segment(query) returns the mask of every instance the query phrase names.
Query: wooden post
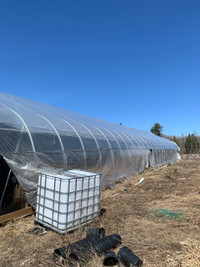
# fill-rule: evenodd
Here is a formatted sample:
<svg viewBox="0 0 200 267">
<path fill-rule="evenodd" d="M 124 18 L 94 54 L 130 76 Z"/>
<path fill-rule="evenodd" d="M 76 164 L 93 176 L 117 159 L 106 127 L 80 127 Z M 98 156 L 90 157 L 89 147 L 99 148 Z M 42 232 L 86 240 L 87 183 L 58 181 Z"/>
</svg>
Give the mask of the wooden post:
<svg viewBox="0 0 200 267">
<path fill-rule="evenodd" d="M 34 209 L 32 207 L 29 207 L 13 212 L 0 216 L 0 224 L 4 223 L 8 221 L 22 217 L 29 215 L 34 214 Z"/>
</svg>

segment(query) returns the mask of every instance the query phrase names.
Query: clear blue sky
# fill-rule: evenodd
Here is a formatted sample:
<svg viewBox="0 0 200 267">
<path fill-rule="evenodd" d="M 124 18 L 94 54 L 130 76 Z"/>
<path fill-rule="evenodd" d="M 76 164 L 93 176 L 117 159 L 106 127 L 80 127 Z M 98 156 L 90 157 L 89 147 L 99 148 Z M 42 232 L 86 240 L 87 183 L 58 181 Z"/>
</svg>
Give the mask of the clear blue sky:
<svg viewBox="0 0 200 267">
<path fill-rule="evenodd" d="M 61 0 L 57 1 L 49 0 L 1 0 L 0 9 L 0 90 L 24 97 L 62 107 L 66 109 L 98 118 L 136 128 L 149 130 L 154 123 L 158 122 L 162 125 L 166 134 L 185 135 L 195 130 L 200 135 L 200 0 L 194 0 L 139 0 Z"/>
</svg>

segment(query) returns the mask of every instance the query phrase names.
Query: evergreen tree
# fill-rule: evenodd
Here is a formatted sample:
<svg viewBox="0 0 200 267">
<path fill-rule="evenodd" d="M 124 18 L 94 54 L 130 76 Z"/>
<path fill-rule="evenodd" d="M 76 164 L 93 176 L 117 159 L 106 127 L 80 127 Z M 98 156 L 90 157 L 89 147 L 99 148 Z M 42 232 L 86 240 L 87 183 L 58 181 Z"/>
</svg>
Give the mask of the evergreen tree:
<svg viewBox="0 0 200 267">
<path fill-rule="evenodd" d="M 193 133 L 192 135 L 190 134 L 189 133 L 185 141 L 185 150 L 187 154 L 190 153 L 198 153 L 199 151 L 200 145 L 198 141 L 196 136 Z"/>
<path fill-rule="evenodd" d="M 163 131 L 163 127 L 158 123 L 155 123 L 154 125 L 150 130 L 152 133 L 158 136 L 161 136 L 161 132 Z"/>
</svg>

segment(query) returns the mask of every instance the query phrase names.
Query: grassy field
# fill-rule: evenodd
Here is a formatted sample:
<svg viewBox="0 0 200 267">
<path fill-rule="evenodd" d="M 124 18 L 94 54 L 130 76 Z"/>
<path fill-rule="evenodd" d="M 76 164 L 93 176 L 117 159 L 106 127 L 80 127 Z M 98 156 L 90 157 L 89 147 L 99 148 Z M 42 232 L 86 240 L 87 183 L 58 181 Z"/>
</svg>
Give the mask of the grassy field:
<svg viewBox="0 0 200 267">
<path fill-rule="evenodd" d="M 181 267 L 190 267 L 200 266 L 200 158 L 196 156 L 191 157 L 183 156 L 182 160 L 169 166 L 164 166 L 153 170 L 148 170 L 141 174 L 138 178 L 134 178 L 130 181 L 126 180 L 116 185 L 115 190 L 108 189 L 102 192 L 102 198 L 101 207 L 107 210 L 105 213 L 94 221 L 90 227 L 104 227 L 107 234 L 119 233 L 122 238 L 122 246 L 125 245 L 134 251 L 143 261 L 143 266 L 150 267 L 158 266 Z M 49 230 L 45 236 L 28 235 L 26 232 L 34 227 L 34 215 L 20 220 L 8 223 L 4 226 L 0 228 L 0 266 L 33 266 L 63 266 L 59 263 L 55 263 L 52 258 L 52 254 L 54 249 L 81 239 L 85 237 L 86 228 L 81 228 L 72 234 L 60 235 Z M 96 256 L 92 261 L 88 262 L 86 266 L 102 266 L 102 259 Z M 140 178 L 145 178 L 141 184 L 135 185 Z M 119 250 L 120 246 L 115 251 Z"/>
</svg>

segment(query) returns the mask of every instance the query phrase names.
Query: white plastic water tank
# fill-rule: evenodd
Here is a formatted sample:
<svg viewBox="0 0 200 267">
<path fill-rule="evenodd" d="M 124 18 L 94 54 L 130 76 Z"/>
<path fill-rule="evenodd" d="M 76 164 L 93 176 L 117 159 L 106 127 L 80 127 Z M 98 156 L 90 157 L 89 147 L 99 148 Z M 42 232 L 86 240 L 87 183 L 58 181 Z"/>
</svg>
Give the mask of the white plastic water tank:
<svg viewBox="0 0 200 267">
<path fill-rule="evenodd" d="M 95 217 L 97 217 L 100 210 L 101 177 L 102 175 L 94 173 L 77 170 L 71 170 L 62 175 L 53 176 L 49 174 L 39 174 L 36 209 L 36 217 L 35 221 L 55 230 L 60 233 L 66 233 L 76 228 L 80 225 L 89 222 Z"/>
</svg>

